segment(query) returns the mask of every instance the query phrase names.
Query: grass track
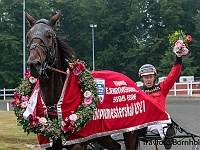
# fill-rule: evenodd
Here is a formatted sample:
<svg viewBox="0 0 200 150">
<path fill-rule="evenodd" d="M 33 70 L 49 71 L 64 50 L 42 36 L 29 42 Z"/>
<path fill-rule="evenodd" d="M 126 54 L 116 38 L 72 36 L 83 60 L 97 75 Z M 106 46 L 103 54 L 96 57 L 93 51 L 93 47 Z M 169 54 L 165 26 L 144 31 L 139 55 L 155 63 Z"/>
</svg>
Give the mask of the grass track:
<svg viewBox="0 0 200 150">
<path fill-rule="evenodd" d="M 0 110 L 0 150 L 34 150 L 42 150 L 36 145 L 38 144 L 37 141 L 36 136 L 35 134 L 31 134 L 27 136 L 27 134 L 23 131 L 22 127 L 17 125 L 16 119 L 17 119 L 13 111 L 4 111 Z"/>
</svg>

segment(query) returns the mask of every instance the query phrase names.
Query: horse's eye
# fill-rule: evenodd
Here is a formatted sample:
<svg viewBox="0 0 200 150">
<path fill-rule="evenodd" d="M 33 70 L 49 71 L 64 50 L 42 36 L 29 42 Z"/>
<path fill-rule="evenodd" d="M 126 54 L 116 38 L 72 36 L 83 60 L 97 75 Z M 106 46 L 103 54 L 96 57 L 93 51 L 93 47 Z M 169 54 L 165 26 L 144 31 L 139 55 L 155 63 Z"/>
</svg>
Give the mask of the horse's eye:
<svg viewBox="0 0 200 150">
<path fill-rule="evenodd" d="M 52 38 L 52 32 L 49 30 L 48 29 L 46 36 L 46 38 Z"/>
</svg>

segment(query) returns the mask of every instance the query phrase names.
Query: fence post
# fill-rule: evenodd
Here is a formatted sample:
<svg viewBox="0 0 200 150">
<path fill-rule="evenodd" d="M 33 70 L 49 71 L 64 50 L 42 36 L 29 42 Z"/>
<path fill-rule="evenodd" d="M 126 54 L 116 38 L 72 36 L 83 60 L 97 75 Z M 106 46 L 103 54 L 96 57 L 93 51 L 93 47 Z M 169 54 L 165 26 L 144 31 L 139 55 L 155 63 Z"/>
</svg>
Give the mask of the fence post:
<svg viewBox="0 0 200 150">
<path fill-rule="evenodd" d="M 176 96 L 176 83 L 175 81 L 174 88 L 174 96 Z"/>
<path fill-rule="evenodd" d="M 5 87 L 3 92 L 4 94 L 3 93 L 4 97 L 4 101 L 5 99 L 5 93 L 6 95 L 5 91 Z"/>
<path fill-rule="evenodd" d="M 7 111 L 9 111 L 9 103 L 7 103 Z"/>
<path fill-rule="evenodd" d="M 193 86 L 192 81 L 190 81 L 190 96 L 192 96 L 193 90 L 192 84 Z"/>
</svg>

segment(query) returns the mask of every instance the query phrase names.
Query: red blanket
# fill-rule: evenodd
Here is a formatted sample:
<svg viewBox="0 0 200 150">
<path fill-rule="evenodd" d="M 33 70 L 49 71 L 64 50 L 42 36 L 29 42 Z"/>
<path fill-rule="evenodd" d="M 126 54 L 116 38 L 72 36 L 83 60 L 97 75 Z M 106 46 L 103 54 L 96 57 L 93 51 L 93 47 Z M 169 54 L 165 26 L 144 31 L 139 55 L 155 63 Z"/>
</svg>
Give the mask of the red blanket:
<svg viewBox="0 0 200 150">
<path fill-rule="evenodd" d="M 151 124 L 162 123 L 171 123 L 168 115 L 162 108 L 159 104 L 153 101 L 143 92 L 142 92 L 132 80 L 126 76 L 120 73 L 104 70 L 106 71 L 96 71 L 92 74 L 95 79 L 97 83 L 99 99 L 98 107 L 97 108 L 96 113 L 91 121 L 83 128 L 80 131 L 73 134 L 69 137 L 67 139 L 64 143 L 64 145 L 69 145 L 89 140 L 93 138 L 108 135 L 119 132 L 126 132 L 136 130 L 147 126 Z"/>
<path fill-rule="evenodd" d="M 131 79 L 124 75 L 116 72 L 110 71 L 104 71 L 96 71 L 92 74 L 95 79 L 98 90 L 98 94 L 99 98 L 98 106 L 95 114 L 90 122 L 83 128 L 79 131 L 74 133 L 69 137 L 63 141 L 63 145 L 69 145 L 86 141 L 98 137 L 109 135 L 120 132 L 127 132 L 139 129 L 147 126 L 151 124 L 162 123 L 171 123 L 168 115 L 162 108 L 159 104 L 149 98 L 145 93 L 140 90 L 137 86 Z M 78 82 L 77 76 L 73 75 L 73 73 L 70 73 L 66 80 L 61 97 L 57 105 L 57 109 L 58 117 L 61 117 L 63 120 L 70 115 L 72 111 L 76 111 L 77 106 L 82 103 L 81 95 L 81 91 Z M 40 96 L 40 90 L 39 94 L 36 107 L 36 115 L 41 117 L 45 115 L 44 108 L 45 108 Z M 52 140 L 42 136 L 38 136 L 38 140 L 42 148 L 45 148 L 49 147 L 53 144 Z"/>
</svg>

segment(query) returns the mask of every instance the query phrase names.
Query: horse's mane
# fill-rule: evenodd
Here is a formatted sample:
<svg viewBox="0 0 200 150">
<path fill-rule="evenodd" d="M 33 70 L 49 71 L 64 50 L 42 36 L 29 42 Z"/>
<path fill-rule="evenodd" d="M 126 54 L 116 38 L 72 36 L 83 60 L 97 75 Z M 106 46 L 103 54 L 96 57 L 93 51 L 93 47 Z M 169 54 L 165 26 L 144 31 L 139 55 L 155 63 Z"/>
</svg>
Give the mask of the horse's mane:
<svg viewBox="0 0 200 150">
<path fill-rule="evenodd" d="M 69 67 L 67 61 L 65 60 L 70 60 L 68 61 L 75 60 L 76 58 L 76 54 L 74 50 L 63 40 L 66 40 L 62 37 L 58 36 L 59 37 L 56 37 L 57 42 L 58 46 L 57 44 L 59 50 L 61 62 L 64 66 L 65 68 Z"/>
</svg>

